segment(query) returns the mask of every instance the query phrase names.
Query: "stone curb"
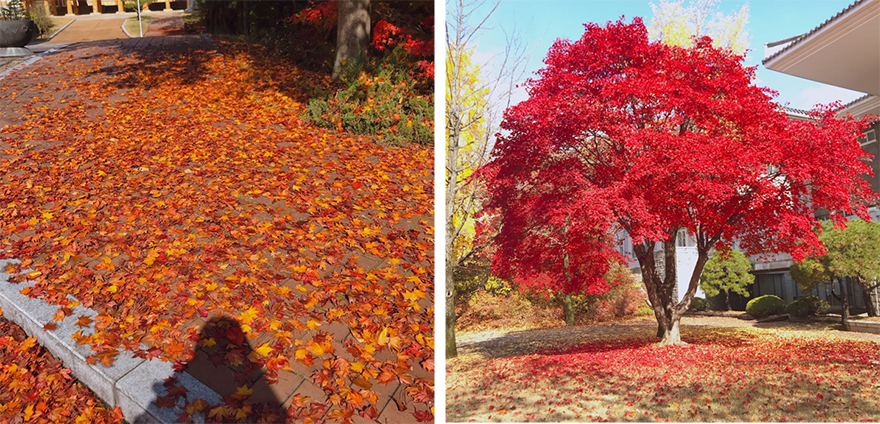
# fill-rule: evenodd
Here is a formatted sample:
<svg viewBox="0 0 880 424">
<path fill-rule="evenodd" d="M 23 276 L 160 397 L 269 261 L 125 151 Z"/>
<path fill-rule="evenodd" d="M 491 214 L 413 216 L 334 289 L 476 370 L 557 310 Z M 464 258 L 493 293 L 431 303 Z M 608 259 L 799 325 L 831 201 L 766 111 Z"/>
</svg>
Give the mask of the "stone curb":
<svg viewBox="0 0 880 424">
<path fill-rule="evenodd" d="M 33 286 L 36 282 L 9 283 L 8 278 L 12 275 L 1 271 L 9 263 L 19 263 L 14 260 L 0 260 L 0 308 L 3 312 L 3 316 L 18 325 L 29 335 L 34 337 L 70 370 L 76 378 L 94 392 L 111 407 L 120 407 L 127 421 L 131 423 L 175 423 L 181 408 L 159 408 L 154 404 L 157 398 L 168 393 L 162 383 L 173 374 L 188 391 L 190 399 L 203 399 L 211 403 L 219 403 L 223 397 L 186 372 L 175 373 L 171 364 L 157 359 L 147 360 L 135 357 L 128 351 L 121 351 L 110 367 L 97 363 L 88 365 L 87 358 L 93 353 L 88 346 L 78 345 L 70 336 L 81 329 L 85 335 L 94 330 L 90 328 L 81 328 L 76 325 L 77 317 L 84 315 L 94 317 L 98 313 L 91 309 L 79 306 L 72 308 L 74 313 L 58 323 L 56 330 L 48 331 L 43 328 L 46 323 L 53 322 L 53 315 L 60 307 L 20 294 L 23 288 Z"/>
<path fill-rule="evenodd" d="M 880 334 L 880 322 L 874 321 L 847 320 L 847 324 L 850 331 L 866 333 Z"/>
<path fill-rule="evenodd" d="M 131 35 L 133 34 L 129 33 L 125 27 L 125 23 L 128 21 L 128 17 L 124 20 L 123 21 L 121 27 L 122 31 L 130 38 L 142 38 L 142 37 Z"/>
<path fill-rule="evenodd" d="M 17 64 L 6 70 L 0 73 L 0 80 L 5 78 L 12 73 L 32 64 L 41 59 L 45 56 L 54 52 L 66 46 L 66 44 L 55 48 L 52 48 L 46 51 L 39 53 L 34 54 L 33 56 L 22 62 Z"/>
</svg>

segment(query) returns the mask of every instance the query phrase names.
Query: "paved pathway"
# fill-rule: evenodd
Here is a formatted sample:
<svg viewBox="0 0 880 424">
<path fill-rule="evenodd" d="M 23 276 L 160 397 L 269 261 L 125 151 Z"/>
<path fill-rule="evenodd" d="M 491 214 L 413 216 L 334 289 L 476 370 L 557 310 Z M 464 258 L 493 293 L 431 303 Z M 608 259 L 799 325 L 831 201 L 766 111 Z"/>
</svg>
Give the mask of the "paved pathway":
<svg viewBox="0 0 880 424">
<path fill-rule="evenodd" d="M 79 42 L 53 53 L 0 81 L 0 126 L 21 124 L 27 119 L 42 115 L 73 132 L 76 125 L 98 127 L 108 125 L 108 117 L 126 118 L 124 111 L 138 105 L 137 95 L 149 96 L 171 81 L 193 90 L 209 91 L 224 83 L 221 75 L 213 75 L 204 62 L 223 60 L 221 56 L 195 52 L 212 48 L 211 43 L 201 36 L 149 36 L 143 37 Z M 327 395 L 310 377 L 325 368 L 320 360 L 310 367 L 294 361 L 291 371 L 279 372 L 278 383 L 270 383 L 257 372 L 247 381 L 238 381 L 234 367 L 214 362 L 211 348 L 202 347 L 186 372 L 174 374 L 193 393 L 208 386 L 216 395 L 203 397 L 213 402 L 221 395 L 229 395 L 241 385 L 251 386 L 254 401 L 278 401 L 285 409 L 297 401 L 295 395 L 306 396 L 317 401 L 326 401 Z M 173 422 L 176 415 L 169 409 L 144 404 L 167 394 L 168 390 L 159 382 L 171 373 L 171 364 L 140 360 L 124 353 L 111 369 L 96 364 L 86 368 L 96 370 L 104 388 L 90 387 L 112 406 L 121 406 L 130 422 L 138 422 L 138 415 L 147 412 L 150 417 Z M 408 401 L 407 387 L 395 379 L 385 384 L 376 384 L 372 387 L 375 421 L 355 416 L 356 422 L 412 423 L 414 409 L 425 410 L 431 406 Z M 192 60 L 186 67 L 201 69 L 195 74 L 206 76 L 203 80 L 174 82 L 172 77 L 160 75 L 170 57 L 186 57 Z M 343 344 L 354 340 L 348 325 L 336 322 L 321 325 L 321 331 L 332 336 L 333 346 L 341 358 L 350 355 Z M 429 225 L 430 217 L 425 217 L 422 225 L 418 217 L 400 224 L 406 228 L 389 229 L 402 241 L 411 238 L 423 245 L 429 245 L 422 227 Z M 176 31 L 183 25 L 181 17 L 153 14 L 157 19 L 156 33 Z M 13 304 L 33 303 L 35 309 L 51 312 L 55 310 L 17 296 L 19 287 L 0 295 L 9 299 L 3 309 L 8 316 Z M 364 271 L 376 268 L 385 260 L 362 254 L 356 266 Z M 408 359 L 386 349 L 376 354 L 377 360 L 391 365 Z M 44 344 L 47 332 L 39 327 L 53 318 L 37 314 L 28 331 L 45 334 L 39 341 Z M 218 128 L 237 126 L 230 117 L 212 109 Z M 74 315 L 95 315 L 83 308 L 60 324 L 58 328 L 75 330 Z M 168 105 L 168 117 L 184 116 L 190 105 Z M 415 362 L 412 375 L 420 380 L 434 380 L 432 375 Z M 78 105 L 77 113 L 88 118 L 65 120 L 72 103 Z M 197 318 L 183 327 L 194 325 L 203 329 L 212 327 L 207 319 Z M 420 311 L 429 311 L 434 299 L 430 297 L 418 301 Z M 426 255 L 416 266 L 431 269 L 434 262 Z M 271 340 L 267 332 L 256 338 L 255 347 Z M 121 21 L 113 19 L 95 19 L 94 26 Z M 316 419 L 321 419 L 327 410 L 308 411 Z M 34 140 L 41 148 L 50 146 L 51 141 Z M 208 110 L 190 110 L 194 117 Z M 116 77 L 130 71 L 131 79 Z M 4 159 L 3 145 L 0 141 L 0 160 Z M 13 138 L 23 135 L 11 133 L 3 135 Z M 70 345 L 70 336 L 60 337 Z M 372 384 L 364 381 L 362 387 L 369 388 Z M 52 41 L 64 41 L 61 34 Z M 299 283 L 290 282 L 295 291 Z M 347 362 L 354 363 L 358 359 L 351 357 Z M 297 333 L 299 339 L 310 335 Z M 7 284 L 0 277 L 0 286 Z M 319 137 L 310 134 L 308 140 Z M 83 382 L 89 379 L 77 375 Z M 80 350 L 84 346 L 70 346 Z"/>
<path fill-rule="evenodd" d="M 87 18 L 79 18 L 79 17 L 51 40 L 54 43 L 67 43 L 83 41 L 91 41 L 115 39 L 124 39 L 129 37 L 122 31 L 121 27 L 127 16 L 123 15 L 117 16 L 111 15 L 107 17 Z"/>
</svg>

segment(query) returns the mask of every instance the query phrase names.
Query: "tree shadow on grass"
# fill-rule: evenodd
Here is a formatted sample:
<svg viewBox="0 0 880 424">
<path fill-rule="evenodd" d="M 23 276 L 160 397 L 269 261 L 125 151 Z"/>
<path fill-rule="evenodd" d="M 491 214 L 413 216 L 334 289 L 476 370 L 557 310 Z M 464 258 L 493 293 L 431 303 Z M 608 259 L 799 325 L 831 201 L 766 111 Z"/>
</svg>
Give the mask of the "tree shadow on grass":
<svg viewBox="0 0 880 424">
<path fill-rule="evenodd" d="M 548 355 L 567 354 L 579 352 L 605 352 L 626 349 L 636 349 L 655 344 L 661 340 L 656 337 L 656 320 L 644 318 L 618 322 L 515 331 L 496 338 L 462 344 L 458 347 L 464 353 L 477 353 L 489 358 L 500 358 L 527 355 Z M 685 342 L 695 345 L 714 344 L 721 344 L 728 347 L 734 347 L 744 343 L 744 339 L 736 328 L 718 327 L 715 332 L 720 336 L 711 341 L 691 336 L 689 331 L 697 326 L 682 325 L 682 337 Z"/>
<path fill-rule="evenodd" d="M 711 333 L 689 331 L 688 326 L 683 326 L 683 338 L 692 345 L 682 348 L 642 349 L 653 343 L 649 333 L 644 339 L 630 333 L 628 339 L 604 326 L 593 326 L 594 340 L 555 350 L 540 348 L 541 337 L 552 333 L 533 331 L 529 349 L 517 355 L 495 355 L 477 350 L 493 347 L 477 344 L 470 353 L 484 353 L 483 357 L 470 356 L 450 367 L 447 391 L 447 413 L 450 421 L 599 421 L 788 421 L 875 420 L 880 401 L 873 386 L 880 355 L 871 343 L 856 344 L 812 338 L 806 340 L 784 336 L 789 342 L 775 343 L 783 336 L 749 333 L 735 327 L 713 327 Z M 586 330 L 567 328 L 570 338 Z M 649 322 L 642 325 L 640 332 L 652 329 Z"/>
</svg>

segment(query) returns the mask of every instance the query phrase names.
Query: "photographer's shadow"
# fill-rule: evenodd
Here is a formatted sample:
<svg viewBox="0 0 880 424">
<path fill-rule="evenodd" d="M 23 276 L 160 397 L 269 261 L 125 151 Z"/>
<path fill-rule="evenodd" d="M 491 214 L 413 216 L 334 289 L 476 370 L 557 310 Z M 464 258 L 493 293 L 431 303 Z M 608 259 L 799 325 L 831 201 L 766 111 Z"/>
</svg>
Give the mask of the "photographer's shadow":
<svg viewBox="0 0 880 424">
<path fill-rule="evenodd" d="M 263 356 L 254 350 L 248 342 L 237 320 L 226 317 L 210 319 L 201 330 L 197 343 L 195 357 L 163 383 L 156 383 L 153 387 L 156 399 L 149 412 L 137 417 L 133 423 L 151 423 L 168 421 L 173 422 L 239 422 L 284 423 L 288 419 L 284 402 L 303 379 L 295 374 L 279 372 L 277 376 L 270 375 L 259 362 Z"/>
</svg>

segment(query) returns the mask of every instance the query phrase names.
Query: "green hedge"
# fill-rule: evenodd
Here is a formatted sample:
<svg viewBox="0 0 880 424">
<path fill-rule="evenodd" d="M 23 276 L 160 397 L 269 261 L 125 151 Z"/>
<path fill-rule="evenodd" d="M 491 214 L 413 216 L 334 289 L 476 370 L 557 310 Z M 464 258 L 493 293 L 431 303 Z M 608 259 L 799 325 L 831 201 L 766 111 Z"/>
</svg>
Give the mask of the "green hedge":
<svg viewBox="0 0 880 424">
<path fill-rule="evenodd" d="M 699 312 L 709 311 L 713 307 L 712 302 L 704 298 L 698 297 L 694 297 L 691 302 L 689 309 L 690 311 Z"/>
<path fill-rule="evenodd" d="M 750 315 L 756 318 L 762 318 L 768 316 L 781 314 L 785 311 L 786 305 L 782 299 L 774 295 L 765 295 L 753 299 L 746 304 L 746 312 Z"/>
<path fill-rule="evenodd" d="M 787 305 L 785 311 L 790 315 L 796 317 L 803 317 L 816 316 L 824 313 L 828 310 L 830 305 L 825 301 L 816 296 L 809 296 L 803 298 L 797 299 Z"/>
</svg>

